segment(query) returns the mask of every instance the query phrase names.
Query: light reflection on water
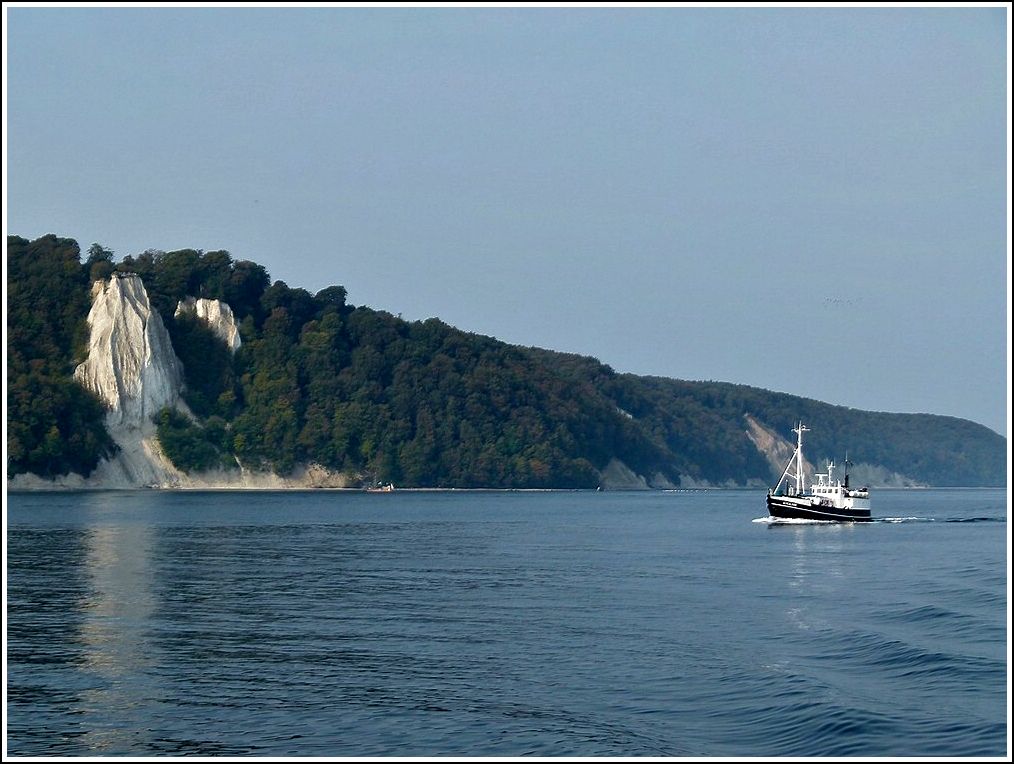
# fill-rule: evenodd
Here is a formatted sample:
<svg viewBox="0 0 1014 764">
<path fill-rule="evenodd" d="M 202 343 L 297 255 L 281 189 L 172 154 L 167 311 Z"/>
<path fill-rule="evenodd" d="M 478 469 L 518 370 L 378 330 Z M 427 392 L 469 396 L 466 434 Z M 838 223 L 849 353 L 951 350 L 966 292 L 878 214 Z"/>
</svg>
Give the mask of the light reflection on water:
<svg viewBox="0 0 1014 764">
<path fill-rule="evenodd" d="M 92 676 L 95 683 L 82 692 L 81 712 L 99 717 L 107 715 L 115 708 L 125 713 L 137 705 L 135 682 L 151 668 L 153 659 L 146 633 L 154 607 L 150 563 L 151 526 L 137 524 L 124 526 L 94 526 L 85 535 L 85 569 L 90 585 L 90 597 L 82 612 L 84 617 L 79 626 L 80 642 L 83 647 L 82 671 Z M 115 725 L 108 728 L 100 726 L 87 730 L 83 741 L 97 756 L 106 751 L 116 751 L 129 742 L 126 731 Z"/>
</svg>

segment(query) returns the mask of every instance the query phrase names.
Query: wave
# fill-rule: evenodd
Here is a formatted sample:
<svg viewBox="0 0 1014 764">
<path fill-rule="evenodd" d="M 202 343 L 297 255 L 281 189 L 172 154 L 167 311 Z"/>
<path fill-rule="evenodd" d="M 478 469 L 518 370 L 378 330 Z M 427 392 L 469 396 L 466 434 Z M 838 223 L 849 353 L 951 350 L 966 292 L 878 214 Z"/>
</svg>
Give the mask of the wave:
<svg viewBox="0 0 1014 764">
<path fill-rule="evenodd" d="M 927 755 L 966 755 L 970 750 L 979 755 L 996 755 L 996 740 L 1004 738 L 1003 724 L 977 718 L 972 714 L 956 712 L 942 730 L 938 718 L 913 716 L 908 708 L 896 708 L 888 701 L 857 690 L 851 681 L 822 671 L 815 672 L 812 666 L 783 663 L 763 667 L 767 674 L 745 673 L 712 680 L 710 687 L 702 687 L 692 708 L 675 709 L 680 720 L 682 746 L 695 754 L 710 756 L 740 756 L 747 750 L 755 755 L 785 757 L 891 757 L 912 756 L 914 751 Z"/>
<path fill-rule="evenodd" d="M 856 524 L 868 525 L 873 524 L 928 523 L 1007 523 L 1007 518 L 1003 517 L 938 518 L 910 516 L 900 517 L 877 517 Z M 795 525 L 839 526 L 843 522 L 831 520 L 824 520 L 789 518 L 778 518 L 767 516 L 752 519 L 751 522 L 765 524 L 770 526 Z"/>
<path fill-rule="evenodd" d="M 907 516 L 909 517 L 892 517 L 874 518 L 873 522 L 896 523 L 932 523 L 936 522 L 947 523 L 971 523 L 992 522 L 1007 523 L 1007 517 L 993 517 L 945 518 L 919 517 Z"/>
<path fill-rule="evenodd" d="M 973 517 L 971 518 L 954 518 L 945 520 L 942 522 L 955 523 L 964 523 L 987 522 L 996 522 L 1007 523 L 1007 517 Z"/>
</svg>

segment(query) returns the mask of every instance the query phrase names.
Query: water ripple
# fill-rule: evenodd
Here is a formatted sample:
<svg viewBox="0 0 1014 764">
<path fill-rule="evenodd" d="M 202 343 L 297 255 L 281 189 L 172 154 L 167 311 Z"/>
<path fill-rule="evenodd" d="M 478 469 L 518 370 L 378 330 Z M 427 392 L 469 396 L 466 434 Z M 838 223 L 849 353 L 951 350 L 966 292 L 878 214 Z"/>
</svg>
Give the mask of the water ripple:
<svg viewBox="0 0 1014 764">
<path fill-rule="evenodd" d="M 891 492 L 891 519 L 861 525 L 790 525 L 771 533 L 751 522 L 756 502 L 742 492 L 407 494 L 380 502 L 342 493 L 143 494 L 64 497 L 52 508 L 44 496 L 10 497 L 7 545 L 7 752 L 17 756 L 498 757 L 816 757 L 999 756 L 1006 746 L 1007 594 L 1006 537 L 997 492 Z"/>
</svg>

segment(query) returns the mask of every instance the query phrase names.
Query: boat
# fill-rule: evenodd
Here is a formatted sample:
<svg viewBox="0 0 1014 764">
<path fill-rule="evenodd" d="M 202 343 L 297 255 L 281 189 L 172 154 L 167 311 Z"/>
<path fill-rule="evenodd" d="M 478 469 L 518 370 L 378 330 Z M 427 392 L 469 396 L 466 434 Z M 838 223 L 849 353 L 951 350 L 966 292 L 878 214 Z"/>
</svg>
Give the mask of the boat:
<svg viewBox="0 0 1014 764">
<path fill-rule="evenodd" d="M 868 487 L 854 489 L 850 487 L 848 469 L 851 464 L 846 456 L 844 482 L 833 479 L 834 461 L 829 461 L 826 473 L 815 475 L 816 482 L 807 487 L 805 483 L 802 449 L 803 433 L 809 431 L 802 422 L 792 431 L 797 434 L 797 445 L 776 487 L 768 491 L 766 502 L 770 517 L 777 520 L 790 519 L 843 522 L 857 522 L 872 520 Z"/>
<path fill-rule="evenodd" d="M 393 483 L 386 483 L 371 487 L 366 488 L 366 492 L 391 492 L 395 491 Z"/>
</svg>

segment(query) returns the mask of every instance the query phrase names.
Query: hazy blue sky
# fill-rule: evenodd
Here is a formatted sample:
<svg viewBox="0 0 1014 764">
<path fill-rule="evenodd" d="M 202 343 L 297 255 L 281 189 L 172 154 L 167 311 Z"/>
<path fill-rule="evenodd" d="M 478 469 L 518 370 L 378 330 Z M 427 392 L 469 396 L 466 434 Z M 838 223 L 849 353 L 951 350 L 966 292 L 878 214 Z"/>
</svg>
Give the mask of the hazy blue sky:
<svg viewBox="0 0 1014 764">
<path fill-rule="evenodd" d="M 22 7 L 5 5 L 5 229 L 29 239 L 50 233 L 113 249 L 116 259 L 148 249 L 219 249 L 266 266 L 271 278 L 312 292 L 339 283 L 351 302 L 417 319 L 433 318 L 508 342 L 592 355 L 621 372 L 748 384 L 860 409 L 953 415 L 1009 434 L 1009 7 L 993 7 L 665 8 Z"/>
</svg>

